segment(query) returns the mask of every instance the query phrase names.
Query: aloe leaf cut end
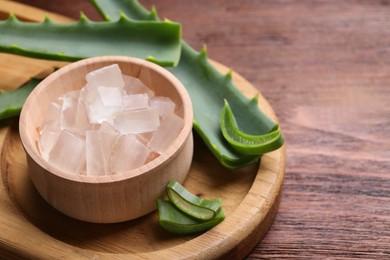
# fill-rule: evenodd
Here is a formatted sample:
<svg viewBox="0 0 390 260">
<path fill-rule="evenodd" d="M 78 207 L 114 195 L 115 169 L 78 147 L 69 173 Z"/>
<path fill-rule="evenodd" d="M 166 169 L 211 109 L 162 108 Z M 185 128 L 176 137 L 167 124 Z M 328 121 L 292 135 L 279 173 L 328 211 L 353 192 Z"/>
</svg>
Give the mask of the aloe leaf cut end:
<svg viewBox="0 0 390 260">
<path fill-rule="evenodd" d="M 220 119 L 221 130 L 224 137 L 229 143 L 233 148 L 242 153 L 247 154 L 262 154 L 273 151 L 279 148 L 283 145 L 284 141 L 281 132 L 278 128 L 273 128 L 271 132 L 261 135 L 251 135 L 241 132 L 238 127 L 232 111 L 227 100 L 225 100 L 224 106 L 221 112 Z"/>
<path fill-rule="evenodd" d="M 207 231 L 214 227 L 218 224 L 224 220 L 225 216 L 223 210 L 222 210 L 212 219 L 208 221 L 200 221 L 190 217 L 181 211 L 170 201 L 161 200 L 157 200 L 157 204 L 159 220 L 160 226 L 166 230 L 171 233 L 177 234 L 184 235 L 194 234 Z"/>
<path fill-rule="evenodd" d="M 172 203 L 183 212 L 188 215 L 192 217 L 201 221 L 206 221 L 211 219 L 215 217 L 220 211 L 222 206 L 222 202 L 220 198 L 210 200 L 204 199 L 193 194 L 186 189 L 179 183 L 175 181 L 171 180 L 168 184 L 166 190 L 167 190 L 167 194 Z"/>
</svg>

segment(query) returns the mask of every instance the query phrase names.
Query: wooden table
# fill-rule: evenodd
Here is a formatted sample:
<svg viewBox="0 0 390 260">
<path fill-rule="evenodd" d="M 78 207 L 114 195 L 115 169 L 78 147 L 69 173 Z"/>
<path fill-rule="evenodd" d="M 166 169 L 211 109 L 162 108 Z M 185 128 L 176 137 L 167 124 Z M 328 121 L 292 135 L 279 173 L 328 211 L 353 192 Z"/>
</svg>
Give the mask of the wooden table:
<svg viewBox="0 0 390 260">
<path fill-rule="evenodd" d="M 249 254 L 247 258 L 285 258 L 290 257 L 329 258 L 358 258 L 381 259 L 390 258 L 390 11 L 390 1 L 339 0 L 317 1 L 306 0 L 286 1 L 262 0 L 234 1 L 176 0 L 152 1 L 144 0 L 146 6 L 156 5 L 160 16 L 182 23 L 184 39 L 198 50 L 207 44 L 210 57 L 232 68 L 254 84 L 270 102 L 280 120 L 287 145 L 287 167 L 282 199 L 277 217 L 266 236 Z M 98 15 L 87 1 L 75 0 L 61 1 L 23 0 L 24 3 L 77 18 L 81 9 L 91 18 L 98 19 Z"/>
</svg>

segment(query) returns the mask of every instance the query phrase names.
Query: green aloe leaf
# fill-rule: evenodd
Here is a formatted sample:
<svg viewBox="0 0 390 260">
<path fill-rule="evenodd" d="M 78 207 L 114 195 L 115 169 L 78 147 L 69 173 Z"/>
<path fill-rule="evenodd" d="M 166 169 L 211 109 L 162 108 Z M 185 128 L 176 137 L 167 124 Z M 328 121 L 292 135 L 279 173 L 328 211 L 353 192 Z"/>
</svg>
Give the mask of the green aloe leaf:
<svg viewBox="0 0 390 260">
<path fill-rule="evenodd" d="M 31 80 L 19 88 L 11 91 L 4 91 L 0 90 L 0 120 L 8 118 L 19 115 L 21 111 L 23 105 L 29 94 L 40 81 L 41 80 L 35 79 L 31 79 Z"/>
<path fill-rule="evenodd" d="M 157 205 L 160 225 L 166 230 L 172 233 L 184 235 L 189 234 L 194 234 L 206 231 L 212 228 L 224 220 L 225 217 L 222 208 L 220 211 L 215 217 L 210 220 L 206 221 L 200 221 L 190 217 L 181 211 L 170 201 L 161 200 L 157 200 Z"/>
<path fill-rule="evenodd" d="M 181 28 L 179 24 L 171 22 L 140 21 L 136 21 L 129 19 L 122 14 L 116 22 L 95 22 L 88 20 L 83 14 L 78 22 L 72 23 L 55 23 L 48 18 L 44 21 L 40 23 L 26 22 L 19 21 L 14 15 L 10 15 L 8 19 L 4 21 L 0 21 L 0 51 L 38 58 L 71 61 L 97 56 L 114 55 L 132 56 L 152 61 L 163 66 L 173 66 L 177 64 L 180 56 L 180 50 Z"/>
<path fill-rule="evenodd" d="M 174 68 L 169 69 L 185 86 L 191 97 L 194 110 L 194 128 L 202 138 L 221 164 L 229 168 L 235 168 L 242 167 L 255 162 L 259 159 L 259 155 L 250 155 L 239 152 L 231 146 L 227 140 L 222 136 L 219 117 L 224 104 L 224 99 L 228 100 L 229 103 L 241 132 L 250 135 L 263 135 L 268 133 L 275 129 L 276 124 L 267 117 L 263 112 L 259 110 L 256 97 L 250 100 L 243 95 L 237 88 L 232 81 L 230 73 L 223 75 L 208 61 L 206 49 L 198 53 L 182 40 L 182 47 L 180 60 L 178 65 Z M 118 19 L 121 12 L 134 19 L 143 20 L 158 19 L 155 11 L 149 12 L 135 0 L 116 0 L 112 1 L 98 0 L 92 0 L 106 19 Z"/>
<path fill-rule="evenodd" d="M 176 181 L 171 180 L 168 184 L 166 190 L 169 198 L 173 204 L 183 212 L 188 215 L 194 218 L 202 221 L 206 221 L 211 219 L 215 217 L 220 211 L 222 206 L 222 202 L 220 198 L 209 200 L 204 199 L 197 196 L 191 193 L 186 189 L 182 185 Z"/>
<path fill-rule="evenodd" d="M 220 120 L 221 128 L 223 135 L 228 142 L 238 151 L 245 154 L 263 154 L 275 150 L 279 148 L 283 145 L 284 141 L 281 132 L 278 128 L 275 130 L 263 135 L 249 135 L 240 131 L 238 127 L 232 111 L 229 105 L 228 101 L 225 100 L 225 105 L 221 112 Z"/>
</svg>

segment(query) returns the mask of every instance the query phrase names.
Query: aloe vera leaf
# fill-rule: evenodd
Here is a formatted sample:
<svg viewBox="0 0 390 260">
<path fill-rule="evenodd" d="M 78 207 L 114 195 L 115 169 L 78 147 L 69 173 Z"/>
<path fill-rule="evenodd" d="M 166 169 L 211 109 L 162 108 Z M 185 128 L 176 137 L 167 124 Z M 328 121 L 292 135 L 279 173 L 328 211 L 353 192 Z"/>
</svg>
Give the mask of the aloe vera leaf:
<svg viewBox="0 0 390 260">
<path fill-rule="evenodd" d="M 237 126 L 237 124 L 230 107 L 228 101 L 225 100 L 225 105 L 221 112 L 220 118 L 220 122 L 223 135 L 228 142 L 238 151 L 245 154 L 263 154 L 275 150 L 279 148 L 283 145 L 284 141 L 280 130 L 275 128 L 275 130 L 263 135 L 249 135 L 240 131 Z"/>
<path fill-rule="evenodd" d="M 157 204 L 159 220 L 160 225 L 166 230 L 172 233 L 184 235 L 189 234 L 194 234 L 206 231 L 211 229 L 224 220 L 225 216 L 224 215 L 223 208 L 213 219 L 206 221 L 201 221 L 194 219 L 177 209 L 171 201 L 167 201 L 158 199 Z"/>
<path fill-rule="evenodd" d="M 8 19 L 4 21 L 0 21 L 0 51 L 37 58 L 69 61 L 73 61 L 94 56 L 115 55 L 132 56 L 149 60 L 163 66 L 176 66 L 180 57 L 180 49 L 181 28 L 179 24 L 174 22 L 136 21 L 129 19 L 123 14 L 116 22 L 95 22 L 91 21 L 82 14 L 78 22 L 70 23 L 56 23 L 47 18 L 42 23 L 24 22 L 17 19 L 14 15 L 10 15 Z"/>
<path fill-rule="evenodd" d="M 172 203 L 183 212 L 188 215 L 196 219 L 203 221 L 209 220 L 215 217 L 219 212 L 221 210 L 222 202 L 220 198 L 209 200 L 204 199 L 197 196 L 193 194 L 186 189 L 179 183 L 177 181 L 171 180 L 168 184 L 166 188 L 167 194 Z"/>
<path fill-rule="evenodd" d="M 194 111 L 194 128 L 202 138 L 221 164 L 229 168 L 235 168 L 242 167 L 255 162 L 259 159 L 259 155 L 251 155 L 243 154 L 235 150 L 225 139 L 222 135 L 219 120 L 219 116 L 224 104 L 224 99 L 227 99 L 235 116 L 239 127 L 242 132 L 253 135 L 263 135 L 275 129 L 276 124 L 272 121 L 259 109 L 256 97 L 249 100 L 240 92 L 231 80 L 231 73 L 223 75 L 208 61 L 205 49 L 198 53 L 182 40 L 182 47 L 180 60 L 178 65 L 174 68 L 170 68 L 170 71 L 178 77 L 186 88 L 190 95 L 192 100 Z M 106 17 L 117 20 L 121 11 L 133 19 L 145 20 L 152 19 L 159 19 L 152 12 L 148 12 L 137 0 L 117 0 L 113 1 L 97 0 L 91 0 Z"/>
<path fill-rule="evenodd" d="M 40 81 L 39 79 L 32 79 L 22 86 L 14 90 L 10 91 L 0 91 L 0 120 L 8 118 L 19 115 L 21 111 L 23 105 L 28 96 L 34 88 Z"/>
</svg>

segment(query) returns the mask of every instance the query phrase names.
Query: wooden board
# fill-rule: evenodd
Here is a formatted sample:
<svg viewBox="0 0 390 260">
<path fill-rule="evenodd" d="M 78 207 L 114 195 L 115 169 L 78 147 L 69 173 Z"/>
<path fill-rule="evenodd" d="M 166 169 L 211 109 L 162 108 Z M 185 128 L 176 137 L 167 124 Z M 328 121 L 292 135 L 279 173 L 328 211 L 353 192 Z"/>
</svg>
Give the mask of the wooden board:
<svg viewBox="0 0 390 260">
<path fill-rule="evenodd" d="M 220 166 L 200 139 L 195 135 L 195 154 L 190 173 L 184 185 L 191 191 L 207 198 L 222 197 L 226 218 L 219 226 L 203 234 L 188 236 L 178 236 L 169 234 L 158 225 L 157 215 L 155 212 L 136 220 L 122 223 L 101 225 L 82 222 L 66 217 L 49 206 L 38 194 L 29 178 L 26 162 L 26 156 L 20 142 L 18 131 L 18 118 L 0 124 L 0 156 L 2 181 L 0 181 L 0 231 L 0 250 L 4 256 L 55 258 L 69 258 L 92 257 L 167 259 L 189 258 L 206 259 L 231 257 L 242 258 L 262 239 L 272 222 L 277 210 L 285 171 L 285 147 L 263 156 L 260 163 L 238 170 L 228 170 Z M 239 75 L 233 73 L 233 80 L 242 92 L 250 98 L 258 92 L 252 85 Z M 278 121 L 272 109 L 264 97 L 260 95 L 259 106 L 265 113 L 276 121 Z M 0 1 L 0 12 L 11 11 L 15 13 L 26 12 L 25 6 L 20 10 L 18 5 L 12 9 L 3 9 L 7 1 Z M 24 77 L 29 67 L 28 63 L 22 63 Z M 0 58 L 0 68 L 11 66 Z M 223 73 L 228 69 L 220 64 L 214 63 Z M 43 62 L 44 71 L 53 65 Z M 17 83 L 12 82 L 10 88 L 16 87 Z M 11 60 L 18 57 L 10 55 Z M 1 79 L 5 72 L 0 72 Z"/>
</svg>

